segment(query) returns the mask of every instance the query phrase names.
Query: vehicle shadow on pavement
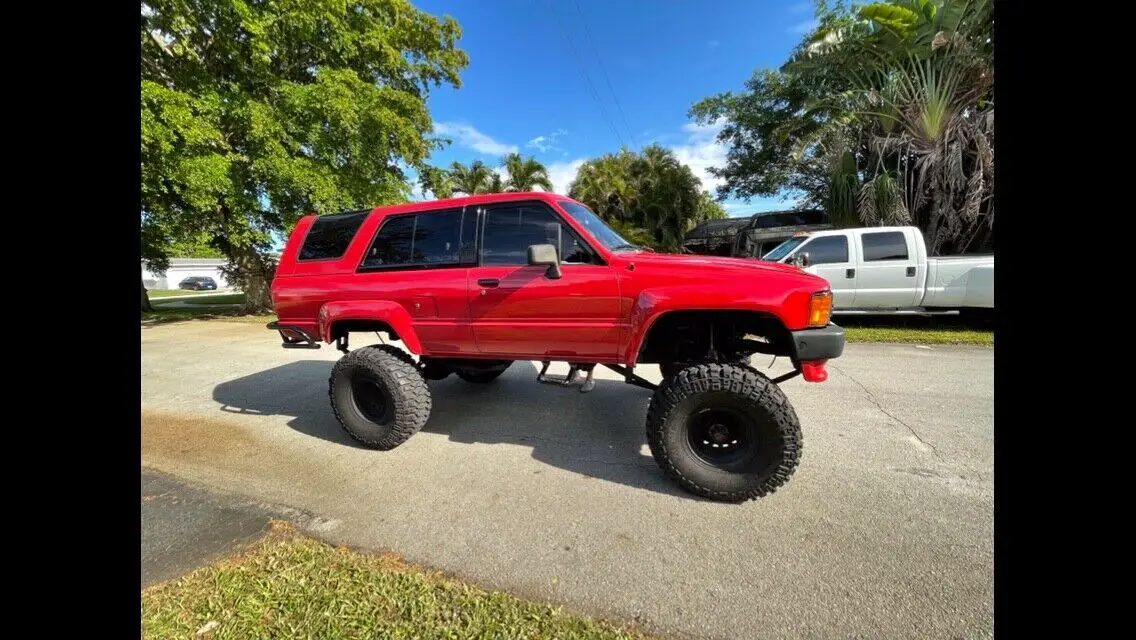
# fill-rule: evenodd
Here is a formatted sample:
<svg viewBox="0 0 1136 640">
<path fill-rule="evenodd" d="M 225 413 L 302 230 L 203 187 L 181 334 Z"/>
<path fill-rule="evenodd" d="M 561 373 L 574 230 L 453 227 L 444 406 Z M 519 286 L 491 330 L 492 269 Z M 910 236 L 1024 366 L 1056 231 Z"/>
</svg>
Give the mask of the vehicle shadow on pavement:
<svg viewBox="0 0 1136 640">
<path fill-rule="evenodd" d="M 532 362 L 518 361 L 499 379 L 489 384 L 470 384 L 454 376 L 431 382 L 433 409 L 423 432 L 441 434 L 458 443 L 509 444 L 531 447 L 533 458 L 552 466 L 589 477 L 676 496 L 699 500 L 670 483 L 651 457 L 646 445 L 644 422 L 651 392 L 619 381 L 597 380 L 594 391 L 583 395 L 575 389 L 535 383 L 537 368 Z M 312 360 L 291 363 L 222 383 L 213 388 L 213 399 L 222 405 L 221 411 L 240 414 L 290 416 L 288 426 L 304 434 L 346 446 L 361 447 L 344 432 L 330 408 L 326 386 L 333 362 Z M 374 451 L 375 455 L 397 455 L 398 449 L 388 452 Z"/>
</svg>

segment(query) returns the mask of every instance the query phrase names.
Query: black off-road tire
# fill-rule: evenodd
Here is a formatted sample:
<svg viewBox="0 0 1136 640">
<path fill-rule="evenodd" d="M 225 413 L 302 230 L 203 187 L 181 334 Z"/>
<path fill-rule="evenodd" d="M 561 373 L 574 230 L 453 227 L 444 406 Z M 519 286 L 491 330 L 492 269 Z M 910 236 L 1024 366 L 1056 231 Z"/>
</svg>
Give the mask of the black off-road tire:
<svg viewBox="0 0 1136 640">
<path fill-rule="evenodd" d="M 484 384 L 492 382 L 502 375 L 511 365 L 512 360 L 506 364 L 498 368 L 474 372 L 467 372 L 459 370 L 456 373 L 458 377 L 467 382 L 478 384 Z"/>
<path fill-rule="evenodd" d="M 741 502 L 762 497 L 773 492 L 787 482 L 797 466 L 802 451 L 803 441 L 798 418 L 782 390 L 767 377 L 753 368 L 739 365 L 705 364 L 688 367 L 662 382 L 650 402 L 646 421 L 648 442 L 654 458 L 667 475 L 688 491 L 707 498 L 728 502 Z M 713 459 L 719 452 L 706 452 L 707 441 L 697 436 L 706 420 L 713 422 L 721 414 L 724 422 L 737 421 L 736 430 L 744 435 L 741 448 L 721 454 L 738 458 Z M 708 432 L 722 425 L 710 424 Z"/>
<path fill-rule="evenodd" d="M 390 345 L 374 345 L 352 351 L 340 359 L 333 368 L 329 382 L 329 395 L 335 415 L 350 436 L 367 447 L 382 450 L 389 450 L 403 443 L 422 428 L 429 418 L 432 405 L 430 392 L 413 358 L 401 350 Z"/>
<path fill-rule="evenodd" d="M 660 371 L 664 379 L 668 379 L 673 378 L 675 374 L 684 369 L 690 367 L 694 363 L 671 362 L 673 363 L 659 363 Z M 750 363 L 751 358 L 748 356 L 740 359 L 733 363 L 739 366 L 749 367 L 753 366 Z"/>
</svg>

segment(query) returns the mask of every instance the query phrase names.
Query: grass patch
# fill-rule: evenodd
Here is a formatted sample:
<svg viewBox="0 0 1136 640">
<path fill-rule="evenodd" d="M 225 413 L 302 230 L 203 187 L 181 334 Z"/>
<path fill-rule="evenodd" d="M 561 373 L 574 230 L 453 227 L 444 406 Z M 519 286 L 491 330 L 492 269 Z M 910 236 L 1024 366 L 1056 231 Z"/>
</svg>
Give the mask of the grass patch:
<svg viewBox="0 0 1136 640">
<path fill-rule="evenodd" d="M 965 324 L 956 316 L 933 316 L 929 317 L 909 316 L 834 316 L 833 321 L 845 329 L 846 341 L 851 342 L 862 342 L 914 344 L 964 345 L 994 346 L 994 331 L 978 329 Z"/>
<path fill-rule="evenodd" d="M 148 324 L 161 324 L 194 320 L 220 320 L 256 323 L 268 323 L 277 319 L 275 314 L 259 315 L 248 315 L 243 313 L 240 308 L 203 306 L 197 307 L 186 307 L 164 308 L 160 306 L 154 306 L 154 311 L 148 312 L 142 312 L 142 322 Z"/>
<path fill-rule="evenodd" d="M 180 301 L 190 305 L 210 305 L 233 304 L 244 304 L 246 295 L 243 293 L 233 293 L 229 294 L 223 294 L 197 297 Z"/>
<path fill-rule="evenodd" d="M 147 296 L 151 299 L 158 299 L 168 297 L 217 294 L 215 291 L 202 291 L 180 290 L 147 290 Z"/>
<path fill-rule="evenodd" d="M 155 586 L 142 592 L 142 629 L 144 638 L 331 638 L 572 638 L 584 640 L 646 637 L 634 630 L 620 629 L 606 623 L 566 614 L 556 607 L 524 601 L 500 592 L 492 592 L 408 565 L 393 554 L 366 555 L 300 536 L 288 525 L 275 522 L 272 533 L 240 555 L 196 571 L 176 581 Z"/>
</svg>

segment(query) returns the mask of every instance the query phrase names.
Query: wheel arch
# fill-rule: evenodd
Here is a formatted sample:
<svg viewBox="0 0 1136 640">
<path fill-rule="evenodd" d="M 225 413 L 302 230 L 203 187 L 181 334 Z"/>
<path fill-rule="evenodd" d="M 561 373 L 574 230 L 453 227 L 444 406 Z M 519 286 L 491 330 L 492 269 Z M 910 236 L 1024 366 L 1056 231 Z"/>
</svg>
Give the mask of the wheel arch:
<svg viewBox="0 0 1136 640">
<path fill-rule="evenodd" d="M 386 332 L 392 339 L 401 340 L 408 351 L 416 355 L 423 354 L 422 344 L 414 330 L 412 320 L 408 312 L 398 303 L 387 300 L 353 300 L 327 303 L 321 307 L 319 314 L 319 333 L 324 342 L 330 343 L 349 332 Z"/>
<path fill-rule="evenodd" d="M 627 356 L 629 364 L 644 362 L 665 362 L 662 349 L 674 347 L 677 341 L 685 339 L 690 327 L 711 327 L 715 330 L 702 338 L 713 341 L 710 345 L 719 350 L 729 340 L 740 340 L 749 335 L 757 336 L 767 342 L 769 347 L 762 347 L 775 355 L 791 356 L 792 352 L 792 335 L 779 316 L 768 310 L 726 308 L 678 309 L 662 311 L 652 316 L 628 347 Z"/>
</svg>

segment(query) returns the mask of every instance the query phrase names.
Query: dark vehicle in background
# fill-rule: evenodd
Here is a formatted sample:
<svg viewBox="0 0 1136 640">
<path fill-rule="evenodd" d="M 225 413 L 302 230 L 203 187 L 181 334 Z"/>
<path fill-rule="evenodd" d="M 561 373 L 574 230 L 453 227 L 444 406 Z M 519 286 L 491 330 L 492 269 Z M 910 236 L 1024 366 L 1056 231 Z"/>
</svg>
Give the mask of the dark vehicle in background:
<svg viewBox="0 0 1136 640">
<path fill-rule="evenodd" d="M 684 238 L 683 247 L 687 252 L 696 254 L 753 258 L 760 258 L 786 240 L 798 234 L 832 229 L 827 214 L 820 210 L 792 210 L 787 211 L 758 213 L 748 218 L 733 218 L 703 222 L 690 231 Z"/>
<path fill-rule="evenodd" d="M 182 280 L 178 285 L 179 289 L 200 291 L 203 290 L 216 290 L 218 286 L 215 280 L 211 277 L 191 276 Z"/>
</svg>

